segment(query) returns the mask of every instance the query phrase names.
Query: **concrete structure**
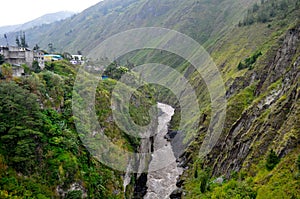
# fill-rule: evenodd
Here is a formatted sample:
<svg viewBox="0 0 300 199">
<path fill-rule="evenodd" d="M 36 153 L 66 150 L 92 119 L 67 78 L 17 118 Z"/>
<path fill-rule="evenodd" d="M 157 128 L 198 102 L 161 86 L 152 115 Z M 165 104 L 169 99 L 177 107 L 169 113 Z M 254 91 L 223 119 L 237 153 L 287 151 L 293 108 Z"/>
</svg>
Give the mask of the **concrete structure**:
<svg viewBox="0 0 300 199">
<path fill-rule="evenodd" d="M 78 64 L 84 64 L 84 60 L 82 55 L 72 55 L 72 60 L 70 60 L 70 63 L 75 64 L 73 65 Z"/>
<path fill-rule="evenodd" d="M 48 62 L 52 61 L 56 61 L 61 60 L 63 59 L 61 55 L 51 54 L 45 54 L 44 57 L 44 61 Z"/>
<path fill-rule="evenodd" d="M 25 75 L 24 68 L 20 67 L 12 67 L 13 72 L 13 76 L 16 77 L 20 77 Z"/>
<path fill-rule="evenodd" d="M 29 66 L 31 66 L 34 59 L 34 57 L 33 53 L 30 49 L 21 47 L 11 46 L 0 46 L 0 54 L 4 55 L 5 59 L 6 62 L 9 63 L 14 66 L 19 66 L 22 64 L 26 64 Z"/>
<path fill-rule="evenodd" d="M 44 53 L 41 51 L 35 51 L 33 52 L 34 58 L 34 60 L 38 62 L 41 69 L 44 69 L 45 65 L 44 58 Z"/>
</svg>

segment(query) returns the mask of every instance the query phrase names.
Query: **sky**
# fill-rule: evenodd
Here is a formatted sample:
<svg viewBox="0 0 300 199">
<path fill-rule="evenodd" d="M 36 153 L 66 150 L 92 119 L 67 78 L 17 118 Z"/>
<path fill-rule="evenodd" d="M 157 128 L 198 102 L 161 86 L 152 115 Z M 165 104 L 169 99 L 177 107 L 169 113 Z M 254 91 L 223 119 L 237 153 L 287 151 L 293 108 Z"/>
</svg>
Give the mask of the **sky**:
<svg viewBox="0 0 300 199">
<path fill-rule="evenodd" d="M 29 21 L 37 18 L 45 14 L 52 13 L 60 11 L 69 11 L 80 12 L 89 7 L 101 1 L 102 0 L 5 0 L 1 2 L 0 11 L 0 26 L 11 25 L 22 24 Z"/>
</svg>

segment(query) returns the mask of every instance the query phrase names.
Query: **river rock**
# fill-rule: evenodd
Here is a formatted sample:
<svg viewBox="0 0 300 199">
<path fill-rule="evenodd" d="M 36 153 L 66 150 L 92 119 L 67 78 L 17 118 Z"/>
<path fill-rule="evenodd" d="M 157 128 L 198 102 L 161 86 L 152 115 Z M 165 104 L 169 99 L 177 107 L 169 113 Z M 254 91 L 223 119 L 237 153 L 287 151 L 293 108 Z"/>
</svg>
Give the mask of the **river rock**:
<svg viewBox="0 0 300 199">
<path fill-rule="evenodd" d="M 184 182 L 184 180 L 180 179 L 178 179 L 176 183 L 177 188 L 178 187 L 181 187 Z"/>
<path fill-rule="evenodd" d="M 173 199 L 181 199 L 181 198 L 183 191 L 181 188 L 179 188 L 175 190 L 171 193 L 170 198 Z"/>
<path fill-rule="evenodd" d="M 166 140 L 170 141 L 177 135 L 177 131 L 169 131 L 164 137 Z"/>
</svg>

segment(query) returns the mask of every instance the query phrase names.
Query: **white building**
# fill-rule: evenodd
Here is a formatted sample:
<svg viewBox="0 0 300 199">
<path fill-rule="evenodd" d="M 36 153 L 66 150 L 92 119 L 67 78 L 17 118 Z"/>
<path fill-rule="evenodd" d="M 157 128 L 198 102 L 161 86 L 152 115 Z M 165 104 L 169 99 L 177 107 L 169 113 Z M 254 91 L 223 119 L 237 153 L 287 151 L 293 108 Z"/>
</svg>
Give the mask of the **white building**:
<svg viewBox="0 0 300 199">
<path fill-rule="evenodd" d="M 71 63 L 75 65 L 76 64 L 84 64 L 84 59 L 82 55 L 72 55 L 72 60 L 70 60 L 70 64 Z"/>
</svg>

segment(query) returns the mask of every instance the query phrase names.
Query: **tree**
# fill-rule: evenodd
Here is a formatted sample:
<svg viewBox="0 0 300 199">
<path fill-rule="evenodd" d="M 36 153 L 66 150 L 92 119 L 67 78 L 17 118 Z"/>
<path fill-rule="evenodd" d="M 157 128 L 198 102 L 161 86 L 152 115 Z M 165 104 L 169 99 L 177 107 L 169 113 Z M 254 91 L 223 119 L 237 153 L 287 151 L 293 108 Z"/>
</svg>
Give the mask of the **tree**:
<svg viewBox="0 0 300 199">
<path fill-rule="evenodd" d="M 258 16 L 257 21 L 263 23 L 264 23 L 268 22 L 268 18 L 267 14 L 263 11 L 262 11 L 258 13 Z"/>
<path fill-rule="evenodd" d="M 20 37 L 21 43 L 21 47 L 27 48 L 28 46 L 28 44 L 26 42 L 25 32 L 24 31 Z"/>
<path fill-rule="evenodd" d="M 19 36 L 16 36 L 16 45 L 19 47 L 21 47 L 21 42 L 20 44 Z"/>
<path fill-rule="evenodd" d="M 259 7 L 257 3 L 256 2 L 253 6 L 253 13 L 258 11 L 259 9 Z"/>
<path fill-rule="evenodd" d="M 49 49 L 49 52 L 52 53 L 56 50 L 55 49 L 53 45 L 53 43 L 49 43 L 48 45 Z"/>
<path fill-rule="evenodd" d="M 25 75 L 26 74 L 30 74 L 30 68 L 25 64 L 21 64 L 21 66 L 24 70 Z"/>
<path fill-rule="evenodd" d="M 66 52 L 65 51 L 62 55 L 64 59 L 67 59 L 68 61 L 72 60 L 72 55 L 70 53 Z"/>
<path fill-rule="evenodd" d="M 288 7 L 288 3 L 285 1 L 281 1 L 279 7 L 281 10 L 286 10 Z"/>
<path fill-rule="evenodd" d="M 257 61 L 258 57 L 260 57 L 262 55 L 261 51 L 257 51 L 259 52 L 256 52 L 251 56 L 245 59 L 243 62 L 239 62 L 238 67 L 237 66 L 238 70 L 241 70 L 247 68 L 250 70 L 252 69 L 255 62 Z"/>
<path fill-rule="evenodd" d="M 6 41 L 7 46 L 9 46 L 7 34 L 4 34 L 4 37 Z"/>
<path fill-rule="evenodd" d="M 20 32 L 20 35 L 17 35 L 16 38 L 16 43 L 18 47 L 22 47 L 27 48 L 28 46 L 27 41 L 26 43 L 26 39 L 25 32 Z"/>
<path fill-rule="evenodd" d="M 108 66 L 107 67 L 104 72 L 103 75 L 105 75 L 113 79 L 120 79 L 122 76 L 124 74 L 130 71 L 129 70 L 127 67 L 123 66 L 119 66 L 117 62 L 114 62 L 112 63 Z"/>
<path fill-rule="evenodd" d="M 266 166 L 267 170 L 271 171 L 275 166 L 279 163 L 280 159 L 273 150 L 273 148 L 269 153 L 267 157 Z"/>
<path fill-rule="evenodd" d="M 3 64 L 1 68 L 2 74 L 5 78 L 9 80 L 10 79 L 12 78 L 13 73 L 12 66 L 10 64 L 6 63 L 4 64 Z"/>
<path fill-rule="evenodd" d="M 4 55 L 0 54 L 0 65 L 1 65 L 5 62 L 5 58 Z"/>
<path fill-rule="evenodd" d="M 210 176 L 210 170 L 208 169 L 204 169 L 206 170 L 202 170 L 199 174 L 200 185 L 200 189 L 201 193 L 205 193 L 207 189 Z"/>
<path fill-rule="evenodd" d="M 55 67 L 55 63 L 51 62 L 46 62 L 45 67 L 46 70 L 53 71 Z"/>
<path fill-rule="evenodd" d="M 37 45 L 39 44 L 36 44 L 33 49 L 33 50 L 37 51 L 41 48 Z"/>
<path fill-rule="evenodd" d="M 247 68 L 246 67 L 246 65 L 241 62 L 239 62 L 238 67 L 237 66 L 238 70 L 240 70 Z"/>
<path fill-rule="evenodd" d="M 297 161 L 297 166 L 300 172 L 300 156 L 299 154 Z"/>
<path fill-rule="evenodd" d="M 25 173 L 31 173 L 34 165 L 36 164 L 37 160 L 42 154 L 39 154 L 37 148 L 40 146 L 43 135 L 38 129 L 42 129 L 42 117 L 36 95 L 29 93 L 29 91 L 22 88 L 12 81 L 10 82 L 5 82 L 0 84 L 0 105 L 1 109 L 0 116 L 0 147 L 5 151 L 5 155 L 10 158 L 10 165 L 11 165 L 20 172 Z"/>
<path fill-rule="evenodd" d="M 68 192 L 66 196 L 66 199 L 81 199 L 82 197 L 82 191 L 80 190 L 75 190 Z"/>
<path fill-rule="evenodd" d="M 37 73 L 41 72 L 41 69 L 39 65 L 38 61 L 34 60 L 32 64 L 32 68 L 33 72 Z"/>
</svg>

